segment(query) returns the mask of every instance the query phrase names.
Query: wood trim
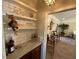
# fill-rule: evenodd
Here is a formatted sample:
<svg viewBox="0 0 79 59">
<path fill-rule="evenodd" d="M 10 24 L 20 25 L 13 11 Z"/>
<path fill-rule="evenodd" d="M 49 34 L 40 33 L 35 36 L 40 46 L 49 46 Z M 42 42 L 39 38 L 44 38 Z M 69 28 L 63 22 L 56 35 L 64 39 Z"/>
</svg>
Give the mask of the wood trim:
<svg viewBox="0 0 79 59">
<path fill-rule="evenodd" d="M 71 6 L 64 7 L 54 10 L 48 13 L 51 14 L 52 14 L 61 12 L 71 10 L 76 9 L 76 6 L 75 5 L 71 5 Z"/>
</svg>

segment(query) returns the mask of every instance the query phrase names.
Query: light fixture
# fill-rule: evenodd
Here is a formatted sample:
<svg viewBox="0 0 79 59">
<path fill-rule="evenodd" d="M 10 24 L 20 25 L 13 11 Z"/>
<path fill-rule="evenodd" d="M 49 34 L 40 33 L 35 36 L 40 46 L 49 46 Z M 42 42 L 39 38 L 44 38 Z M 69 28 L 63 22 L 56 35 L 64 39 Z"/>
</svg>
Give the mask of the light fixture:
<svg viewBox="0 0 79 59">
<path fill-rule="evenodd" d="M 50 6 L 54 4 L 55 2 L 55 0 L 44 0 L 47 5 Z"/>
<path fill-rule="evenodd" d="M 62 19 L 63 20 L 65 20 L 64 16 Z"/>
</svg>

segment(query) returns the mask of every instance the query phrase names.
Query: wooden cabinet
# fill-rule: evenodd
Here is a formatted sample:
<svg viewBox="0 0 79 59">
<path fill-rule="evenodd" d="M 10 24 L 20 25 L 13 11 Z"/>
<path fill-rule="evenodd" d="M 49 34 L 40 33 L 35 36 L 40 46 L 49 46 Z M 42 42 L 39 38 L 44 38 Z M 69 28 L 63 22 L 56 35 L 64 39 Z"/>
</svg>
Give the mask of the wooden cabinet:
<svg viewBox="0 0 79 59">
<path fill-rule="evenodd" d="M 21 59 L 31 59 L 31 53 L 29 53 L 20 58 Z"/>
<path fill-rule="evenodd" d="M 37 47 L 33 50 L 28 53 L 19 59 L 40 59 L 41 46 L 39 46 Z"/>
<path fill-rule="evenodd" d="M 40 51 L 41 53 L 40 48 L 41 50 L 40 46 L 36 48 L 32 51 L 31 52 L 32 56 L 31 54 L 32 59 L 40 59 Z"/>
</svg>

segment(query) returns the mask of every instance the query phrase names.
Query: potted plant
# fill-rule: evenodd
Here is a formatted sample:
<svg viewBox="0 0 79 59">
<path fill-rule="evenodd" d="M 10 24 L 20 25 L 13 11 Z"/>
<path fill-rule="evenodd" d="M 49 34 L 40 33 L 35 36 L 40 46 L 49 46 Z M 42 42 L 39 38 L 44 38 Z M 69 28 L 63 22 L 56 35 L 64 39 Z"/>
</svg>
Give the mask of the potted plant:
<svg viewBox="0 0 79 59">
<path fill-rule="evenodd" d="M 58 27 L 59 27 L 61 31 L 61 35 L 64 35 L 66 33 L 64 31 L 69 28 L 69 25 L 67 24 L 63 24 L 65 23 L 58 25 Z"/>
</svg>

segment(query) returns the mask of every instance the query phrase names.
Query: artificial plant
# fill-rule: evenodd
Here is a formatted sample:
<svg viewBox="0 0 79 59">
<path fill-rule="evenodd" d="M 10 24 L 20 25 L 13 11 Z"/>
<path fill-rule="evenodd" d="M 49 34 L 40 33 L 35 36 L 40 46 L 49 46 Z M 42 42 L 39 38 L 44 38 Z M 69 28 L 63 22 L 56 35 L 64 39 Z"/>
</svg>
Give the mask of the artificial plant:
<svg viewBox="0 0 79 59">
<path fill-rule="evenodd" d="M 61 35 L 62 33 L 64 36 L 65 32 L 64 31 L 70 27 L 68 26 L 70 25 L 66 24 L 62 23 L 64 24 L 59 24 L 58 27 L 59 27 L 61 31 Z"/>
</svg>

